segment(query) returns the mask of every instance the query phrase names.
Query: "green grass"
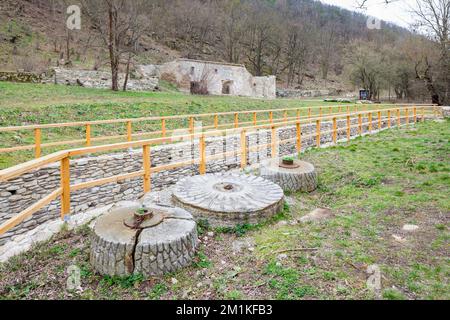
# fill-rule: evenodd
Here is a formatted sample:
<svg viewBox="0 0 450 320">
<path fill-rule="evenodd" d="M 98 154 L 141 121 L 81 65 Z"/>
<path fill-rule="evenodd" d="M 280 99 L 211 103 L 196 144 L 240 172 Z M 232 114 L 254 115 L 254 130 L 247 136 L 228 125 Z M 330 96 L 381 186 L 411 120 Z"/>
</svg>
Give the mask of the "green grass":
<svg viewBox="0 0 450 320">
<path fill-rule="evenodd" d="M 320 150 L 314 149 L 304 154 L 302 158 L 315 164 L 319 172 L 319 189 L 317 193 L 294 195 L 303 208 L 297 211 L 301 215 L 316 207 L 328 207 L 336 216 L 323 224 L 309 224 L 302 227 L 288 226 L 256 236 L 263 248 L 262 253 L 286 247 L 295 247 L 300 243 L 304 247 L 315 247 L 328 252 L 320 259 L 327 259 L 330 270 L 323 270 L 323 274 L 328 283 L 337 283 L 335 273 L 346 269 L 347 262 L 361 267 L 362 273 L 369 264 L 379 264 L 383 271 L 384 286 L 395 285 L 396 290 L 386 289 L 382 295 L 387 299 L 406 298 L 449 299 L 449 285 L 448 248 L 449 242 L 448 223 L 450 180 L 450 132 L 449 121 L 439 124 L 428 122 L 417 126 L 417 130 L 397 129 L 354 140 L 350 144 Z M 402 233 L 401 228 L 406 223 L 418 224 L 420 232 L 411 234 Z M 393 234 L 406 238 L 407 244 L 395 243 Z M 310 283 L 315 283 L 314 276 Z"/>
<path fill-rule="evenodd" d="M 82 121 L 131 118 L 188 114 L 193 114 L 262 109 L 291 108 L 322 105 L 337 105 L 326 103 L 320 100 L 276 99 L 271 100 L 240 97 L 208 96 L 194 96 L 177 92 L 168 85 L 164 84 L 168 92 L 116 92 L 106 89 L 97 89 L 47 84 L 24 84 L 0 82 L 0 126 L 17 126 L 31 124 L 41 124 Z M 42 131 L 42 143 L 66 140 L 85 139 L 85 127 L 49 128 Z M 34 138 L 33 131 L 12 132 L 0 133 L 0 148 L 34 144 Z M 34 158 L 33 150 L 0 154 L 0 169 Z M 122 124 L 93 125 L 92 130 L 92 137 L 126 134 L 126 126 Z M 133 133 L 162 130 L 160 121 L 149 121 L 133 124 Z M 167 120 L 166 126 L 168 130 L 188 127 L 188 119 Z M 83 146 L 83 144 L 72 145 L 53 147 L 43 149 L 43 155 L 62 149 Z M 233 123 L 233 115 L 220 118 L 220 123 Z M 209 119 L 202 119 L 204 126 L 213 125 L 213 117 Z M 252 115 L 240 116 L 240 121 L 252 121 Z M 126 140 L 124 138 L 119 140 L 115 139 L 103 141 L 98 143 L 112 143 Z M 274 117 L 283 117 L 281 113 L 274 113 Z M 289 115 L 295 116 L 295 112 Z"/>
<path fill-rule="evenodd" d="M 293 193 L 289 195 L 294 201 L 279 218 L 291 222 L 318 207 L 329 207 L 334 215 L 325 221 L 313 223 L 281 224 L 275 219 L 252 228 L 239 227 L 228 230 L 214 230 L 214 236 L 204 237 L 208 226 L 203 224 L 199 251 L 192 265 L 176 272 L 157 278 L 146 278 L 138 275 L 124 278 L 104 277 L 96 273 L 89 264 L 89 230 L 63 231 L 47 243 L 39 244 L 33 249 L 0 265 L 0 297 L 7 299 L 274 299 L 442 299 L 450 299 L 449 234 L 450 190 L 450 127 L 448 121 L 441 123 L 430 121 L 409 129 L 395 129 L 353 140 L 349 143 L 325 149 L 313 149 L 301 155 L 304 160 L 314 163 L 319 173 L 319 189 L 311 193 Z M 66 268 L 74 264 L 80 267 L 82 292 L 69 293 L 65 290 Z M 382 288 L 378 294 L 370 291 L 366 284 L 368 276 L 367 267 L 375 263 L 380 267 Z M 234 253 L 232 243 L 242 237 L 252 240 L 254 249 Z M 404 224 L 417 224 L 420 230 L 410 233 L 401 231 Z M 396 241 L 392 235 L 398 235 L 405 239 L 403 243 Z M 295 251 L 299 248 L 314 248 L 312 251 Z M 286 258 L 279 260 L 280 252 L 285 252 Z"/>
</svg>

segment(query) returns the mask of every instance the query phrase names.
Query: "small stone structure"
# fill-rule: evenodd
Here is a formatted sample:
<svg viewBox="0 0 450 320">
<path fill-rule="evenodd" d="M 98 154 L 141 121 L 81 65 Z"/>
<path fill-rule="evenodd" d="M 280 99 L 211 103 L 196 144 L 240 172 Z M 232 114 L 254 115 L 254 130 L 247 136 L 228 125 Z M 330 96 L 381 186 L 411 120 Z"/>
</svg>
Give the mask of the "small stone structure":
<svg viewBox="0 0 450 320">
<path fill-rule="evenodd" d="M 197 220 L 207 220 L 212 227 L 224 226 L 232 227 L 238 224 L 248 223 L 255 224 L 263 220 L 271 217 L 281 210 L 284 203 L 284 194 L 280 187 L 273 183 L 260 177 L 242 174 L 237 174 L 226 173 L 222 174 L 214 174 L 200 175 L 183 179 L 178 182 L 175 187 L 173 193 L 173 201 L 176 205 L 185 209 L 192 213 Z"/>
<path fill-rule="evenodd" d="M 277 184 L 285 191 L 298 191 L 309 192 L 314 191 L 317 187 L 318 181 L 316 172 L 314 166 L 308 162 L 298 160 L 294 160 L 292 165 L 283 165 L 279 159 L 272 159 L 261 165 L 260 172 L 261 176 Z"/>
<path fill-rule="evenodd" d="M 275 76 L 262 76 L 258 77 L 254 76 L 248 71 L 244 65 L 219 62 L 185 59 L 178 59 L 161 65 L 146 65 L 138 66 L 138 71 L 145 77 L 155 77 L 175 84 L 181 91 L 190 92 L 192 87 L 196 83 L 205 83 L 208 94 L 219 95 L 227 95 L 244 96 L 266 98 L 276 98 L 276 80 Z"/>
<path fill-rule="evenodd" d="M 111 88 L 112 82 L 112 77 L 110 72 L 89 70 L 82 70 L 59 68 L 54 68 L 54 72 L 53 77 L 46 80 L 45 82 L 65 85 L 78 86 L 82 86 L 90 88 Z M 133 91 L 153 91 L 157 87 L 159 82 L 158 78 L 149 76 L 140 76 L 136 78 L 130 75 L 127 84 L 127 89 Z M 118 79 L 120 87 L 124 83 L 125 75 L 124 73 L 120 73 Z"/>
<path fill-rule="evenodd" d="M 180 268 L 190 264 L 194 256 L 197 243 L 197 237 L 196 224 L 191 215 L 183 209 L 153 204 L 147 208 L 147 212 L 141 215 L 134 212 L 141 206 L 137 203 L 133 206 L 116 208 L 97 219 L 93 232 L 90 259 L 92 265 L 100 274 L 114 276 L 124 276 L 132 274 L 142 274 L 146 276 L 154 276 L 176 271 Z"/>
</svg>

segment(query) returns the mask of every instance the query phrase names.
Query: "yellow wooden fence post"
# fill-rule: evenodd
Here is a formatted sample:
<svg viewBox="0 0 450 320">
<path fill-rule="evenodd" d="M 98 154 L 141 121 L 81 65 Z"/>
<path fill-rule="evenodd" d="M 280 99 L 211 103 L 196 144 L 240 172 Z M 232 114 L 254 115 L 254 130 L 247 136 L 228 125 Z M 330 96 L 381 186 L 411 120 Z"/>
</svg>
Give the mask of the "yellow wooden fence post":
<svg viewBox="0 0 450 320">
<path fill-rule="evenodd" d="M 255 125 L 256 127 L 257 123 L 257 114 L 255 111 L 253 114 L 253 125 Z"/>
<path fill-rule="evenodd" d="M 362 135 L 362 115 L 360 114 L 358 114 L 358 131 L 359 135 Z"/>
<path fill-rule="evenodd" d="M 333 119 L 333 130 L 332 135 L 333 143 L 336 143 L 337 141 L 337 121 L 335 116 Z"/>
<path fill-rule="evenodd" d="M 284 111 L 283 116 L 285 124 L 286 125 L 288 120 L 287 119 L 287 111 Z"/>
<path fill-rule="evenodd" d="M 351 129 L 351 122 L 350 117 L 351 116 L 347 115 L 347 141 L 350 141 Z"/>
<path fill-rule="evenodd" d="M 277 137 L 276 128 L 277 127 L 273 126 L 271 128 L 271 157 L 274 158 L 277 156 L 276 148 L 277 142 Z"/>
<path fill-rule="evenodd" d="M 296 126 L 296 144 L 297 152 L 300 153 L 301 151 L 301 126 L 299 121 L 297 121 Z"/>
<path fill-rule="evenodd" d="M 64 157 L 66 158 L 61 159 L 60 168 L 60 175 L 62 192 L 61 197 L 61 219 L 65 220 L 64 219 L 65 215 L 69 214 L 70 212 L 70 162 L 69 157 Z"/>
<path fill-rule="evenodd" d="M 194 132 L 194 119 L 193 117 L 189 117 L 189 130 L 190 134 L 193 134 Z"/>
<path fill-rule="evenodd" d="M 218 115 L 216 115 L 218 114 L 214 115 L 214 128 L 217 129 L 218 127 Z"/>
<path fill-rule="evenodd" d="M 378 128 L 380 131 L 382 126 L 381 117 L 381 111 L 378 111 Z"/>
<path fill-rule="evenodd" d="M 87 147 L 91 146 L 91 126 L 90 124 L 86 124 L 85 132 L 86 140 L 86 145 Z"/>
<path fill-rule="evenodd" d="M 35 147 L 35 158 L 39 158 L 41 155 L 41 130 L 40 128 L 36 128 L 35 130 L 34 128 Z"/>
<path fill-rule="evenodd" d="M 241 153 L 241 169 L 243 169 L 246 167 L 247 163 L 247 150 L 246 135 L 246 131 L 245 129 L 241 131 Z"/>
<path fill-rule="evenodd" d="M 400 115 L 400 109 L 397 109 L 397 125 L 399 128 L 401 124 Z"/>
<path fill-rule="evenodd" d="M 417 109 L 414 105 L 413 112 L 414 125 L 417 121 Z"/>
<path fill-rule="evenodd" d="M 368 115 L 368 130 L 370 134 L 372 130 L 372 112 L 369 112 Z"/>
<path fill-rule="evenodd" d="M 144 176 L 143 180 L 144 180 L 143 188 L 145 193 L 150 192 L 151 190 L 151 166 L 150 149 L 150 145 L 143 145 L 143 162 Z"/>
<path fill-rule="evenodd" d="M 317 120 L 316 121 L 316 143 L 317 147 L 320 147 L 321 139 L 321 120 L 319 119 Z"/>
<path fill-rule="evenodd" d="M 162 137 L 166 137 L 166 122 L 165 118 L 162 118 L 161 121 L 161 125 Z"/>
<path fill-rule="evenodd" d="M 405 108 L 405 112 L 406 126 L 410 125 L 409 124 L 409 112 L 408 108 Z"/>
<path fill-rule="evenodd" d="M 269 113 L 269 120 L 272 125 L 273 122 L 273 113 L 271 110 Z"/>
<path fill-rule="evenodd" d="M 131 121 L 127 121 L 127 140 L 128 142 L 132 141 L 132 123 Z"/>
<path fill-rule="evenodd" d="M 199 171 L 201 175 L 205 174 L 206 172 L 206 153 L 205 138 L 203 134 L 202 134 L 199 140 L 200 162 Z"/>
<path fill-rule="evenodd" d="M 235 113 L 234 116 L 234 127 L 237 128 L 239 127 L 239 122 L 238 113 Z"/>
</svg>

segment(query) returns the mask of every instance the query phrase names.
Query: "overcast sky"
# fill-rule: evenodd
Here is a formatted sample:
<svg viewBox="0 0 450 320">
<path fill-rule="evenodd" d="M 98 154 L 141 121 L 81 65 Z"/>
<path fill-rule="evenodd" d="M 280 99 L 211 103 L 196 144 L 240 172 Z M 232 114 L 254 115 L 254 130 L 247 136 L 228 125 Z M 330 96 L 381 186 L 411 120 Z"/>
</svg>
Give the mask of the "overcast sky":
<svg viewBox="0 0 450 320">
<path fill-rule="evenodd" d="M 366 0 L 365 9 L 358 9 L 358 3 L 362 3 L 364 0 L 320 0 L 321 2 L 338 6 L 354 11 L 360 12 L 380 19 L 386 21 L 392 22 L 403 27 L 408 28 L 409 24 L 413 22 L 413 19 L 411 13 L 411 8 L 415 6 L 416 0 L 389 0 L 390 4 L 386 4 L 384 0 Z"/>
</svg>

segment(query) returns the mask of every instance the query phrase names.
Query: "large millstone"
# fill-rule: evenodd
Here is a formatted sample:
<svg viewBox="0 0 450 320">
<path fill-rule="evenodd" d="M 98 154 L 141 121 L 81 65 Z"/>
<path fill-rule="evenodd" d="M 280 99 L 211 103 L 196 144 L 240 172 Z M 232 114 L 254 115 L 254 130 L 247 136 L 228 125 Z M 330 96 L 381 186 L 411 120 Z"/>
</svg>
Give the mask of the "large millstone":
<svg viewBox="0 0 450 320">
<path fill-rule="evenodd" d="M 310 163 L 298 160 L 294 160 L 294 164 L 290 166 L 288 165 L 283 166 L 278 159 L 271 159 L 262 165 L 260 171 L 261 176 L 279 185 L 285 191 L 296 191 L 311 192 L 317 188 L 318 181 L 316 172 L 314 166 Z"/>
<path fill-rule="evenodd" d="M 94 268 L 101 274 L 115 276 L 126 276 L 134 273 L 148 276 L 161 275 L 178 269 L 189 264 L 194 256 L 197 243 L 197 237 L 196 224 L 190 213 L 180 208 L 147 204 L 149 210 L 153 211 L 153 217 L 141 224 L 139 228 L 133 229 L 126 225 L 140 205 L 138 203 L 134 206 L 113 208 L 110 212 L 100 217 L 96 222 L 91 243 L 90 261 Z"/>
<path fill-rule="evenodd" d="M 193 214 L 197 221 L 201 219 L 208 220 L 209 224 L 214 227 L 221 226 L 234 226 L 238 224 L 248 223 L 255 224 L 263 220 L 272 216 L 281 210 L 284 203 L 284 195 L 282 189 L 277 185 L 265 179 L 256 176 L 240 174 L 223 173 L 221 174 L 210 174 L 188 177 L 181 180 L 176 184 L 172 196 L 174 204 L 185 209 Z"/>
</svg>

